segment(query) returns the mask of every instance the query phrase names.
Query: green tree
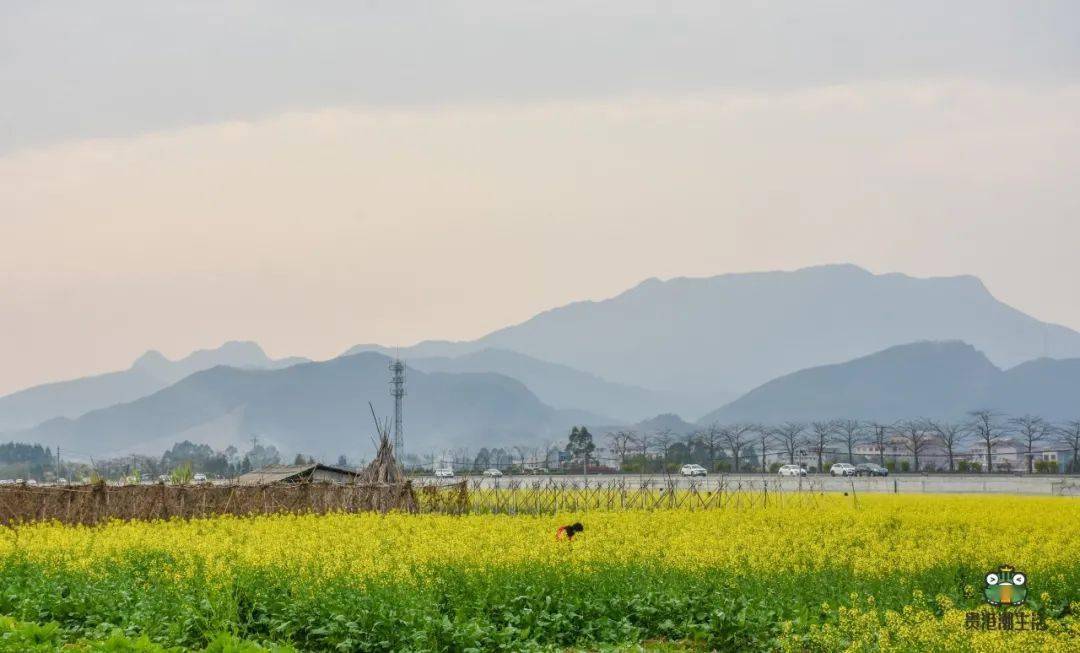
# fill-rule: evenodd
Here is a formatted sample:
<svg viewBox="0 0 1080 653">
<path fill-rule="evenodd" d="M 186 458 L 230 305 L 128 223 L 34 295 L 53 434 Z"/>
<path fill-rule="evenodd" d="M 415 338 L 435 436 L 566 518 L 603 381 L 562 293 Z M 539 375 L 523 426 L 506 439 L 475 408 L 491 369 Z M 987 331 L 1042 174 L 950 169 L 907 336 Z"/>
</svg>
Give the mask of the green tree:
<svg viewBox="0 0 1080 653">
<path fill-rule="evenodd" d="M 590 455 L 596 448 L 593 440 L 593 436 L 584 426 L 580 427 L 574 426 L 570 432 L 568 444 L 566 450 L 576 459 L 582 459 L 586 473 Z"/>
</svg>

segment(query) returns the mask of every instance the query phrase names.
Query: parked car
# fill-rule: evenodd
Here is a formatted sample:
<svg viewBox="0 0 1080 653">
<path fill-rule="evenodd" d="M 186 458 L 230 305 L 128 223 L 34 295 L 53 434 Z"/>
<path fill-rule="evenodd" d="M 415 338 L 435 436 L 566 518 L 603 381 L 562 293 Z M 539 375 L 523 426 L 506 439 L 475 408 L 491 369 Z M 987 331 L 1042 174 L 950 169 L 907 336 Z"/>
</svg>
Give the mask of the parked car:
<svg viewBox="0 0 1080 653">
<path fill-rule="evenodd" d="M 778 473 L 781 476 L 807 476 L 807 470 L 796 464 L 785 464 L 779 468 Z"/>
<path fill-rule="evenodd" d="M 863 463 L 856 466 L 856 476 L 888 476 L 888 469 L 879 465 L 872 463 Z"/>
<path fill-rule="evenodd" d="M 830 476 L 856 476 L 856 468 L 854 464 L 840 462 L 832 465 L 830 469 Z"/>
<path fill-rule="evenodd" d="M 454 477 L 454 473 L 452 468 L 446 467 L 435 468 L 434 473 L 435 477 L 440 478 L 450 478 Z"/>
<path fill-rule="evenodd" d="M 681 467 L 680 473 L 684 476 L 692 477 L 697 476 L 701 476 L 703 477 L 707 475 L 707 470 L 699 464 L 686 464 Z"/>
<path fill-rule="evenodd" d="M 60 486 L 64 486 L 68 485 L 68 480 L 65 478 L 61 477 L 56 480 L 56 485 Z"/>
<path fill-rule="evenodd" d="M 490 477 L 500 477 L 504 474 L 498 469 L 494 468 L 490 468 L 482 472 L 483 476 Z"/>
<path fill-rule="evenodd" d="M 196 473 L 192 478 L 193 483 L 199 485 L 207 483 L 207 478 L 205 474 L 201 473 Z"/>
<path fill-rule="evenodd" d="M 30 479 L 26 482 L 28 486 L 37 486 L 39 482 L 35 479 Z"/>
</svg>

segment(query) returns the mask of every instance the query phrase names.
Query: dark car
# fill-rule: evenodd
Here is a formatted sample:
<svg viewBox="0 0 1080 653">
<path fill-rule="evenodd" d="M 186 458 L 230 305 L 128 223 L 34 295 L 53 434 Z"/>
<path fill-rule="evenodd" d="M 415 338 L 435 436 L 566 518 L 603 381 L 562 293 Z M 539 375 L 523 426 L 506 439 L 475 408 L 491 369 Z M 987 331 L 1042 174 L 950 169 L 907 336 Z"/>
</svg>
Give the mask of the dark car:
<svg viewBox="0 0 1080 653">
<path fill-rule="evenodd" d="M 881 476 L 883 477 L 888 475 L 888 469 L 879 465 L 872 463 L 863 463 L 856 466 L 855 476 Z"/>
</svg>

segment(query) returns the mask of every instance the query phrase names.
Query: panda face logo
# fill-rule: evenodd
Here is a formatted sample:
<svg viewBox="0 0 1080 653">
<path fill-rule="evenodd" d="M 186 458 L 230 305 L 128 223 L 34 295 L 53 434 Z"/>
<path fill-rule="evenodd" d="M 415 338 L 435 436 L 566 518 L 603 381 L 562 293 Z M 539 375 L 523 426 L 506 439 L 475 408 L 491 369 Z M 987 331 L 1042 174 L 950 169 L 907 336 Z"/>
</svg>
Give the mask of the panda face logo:
<svg viewBox="0 0 1080 653">
<path fill-rule="evenodd" d="M 992 605 L 1020 605 L 1025 601 L 1027 593 L 1027 578 L 1025 574 L 1008 565 L 1001 565 L 997 571 L 987 573 L 984 579 L 985 583 L 983 592 L 985 600 Z"/>
</svg>

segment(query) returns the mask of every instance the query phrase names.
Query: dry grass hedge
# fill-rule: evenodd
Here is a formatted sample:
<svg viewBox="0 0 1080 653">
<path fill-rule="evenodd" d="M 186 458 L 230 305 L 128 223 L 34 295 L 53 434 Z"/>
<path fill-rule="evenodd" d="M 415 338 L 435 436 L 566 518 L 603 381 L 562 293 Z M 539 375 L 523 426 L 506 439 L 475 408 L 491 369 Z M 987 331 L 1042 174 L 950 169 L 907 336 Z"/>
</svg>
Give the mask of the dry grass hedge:
<svg viewBox="0 0 1080 653">
<path fill-rule="evenodd" d="M 0 524 L 7 525 L 36 521 L 57 521 L 67 524 L 92 525 L 115 519 L 126 520 L 143 520 L 210 517 L 217 515 L 252 515 L 277 513 L 382 512 L 394 511 L 419 512 L 423 506 L 425 511 L 462 512 L 467 508 L 467 495 L 463 482 L 436 488 L 424 487 L 418 493 L 409 480 L 399 483 L 377 484 L 341 484 L 324 482 L 262 485 L 189 485 L 109 486 L 103 483 L 83 486 L 55 487 L 0 487 Z"/>
</svg>

